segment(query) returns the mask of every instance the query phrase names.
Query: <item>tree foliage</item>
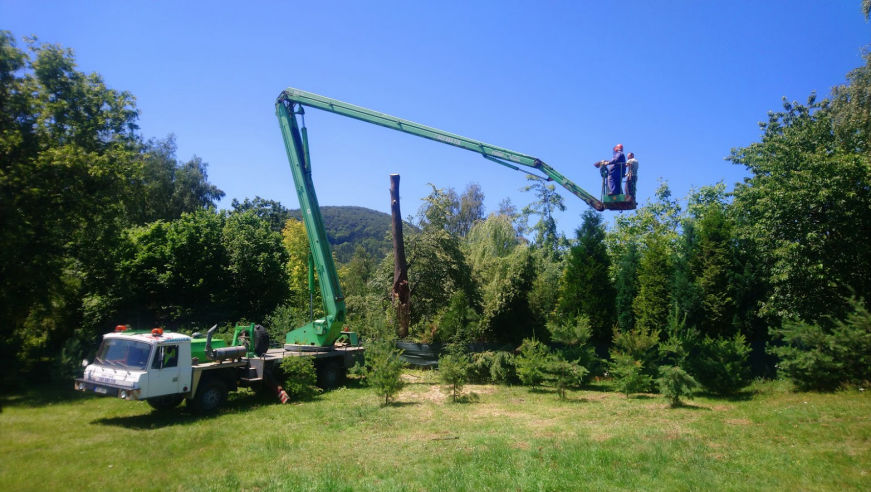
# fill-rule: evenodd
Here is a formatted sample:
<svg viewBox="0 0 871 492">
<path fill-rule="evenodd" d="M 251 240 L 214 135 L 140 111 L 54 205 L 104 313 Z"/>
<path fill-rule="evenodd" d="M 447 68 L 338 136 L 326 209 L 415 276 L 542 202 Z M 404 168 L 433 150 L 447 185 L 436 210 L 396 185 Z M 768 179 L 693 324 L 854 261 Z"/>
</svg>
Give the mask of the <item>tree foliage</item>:
<svg viewBox="0 0 871 492">
<path fill-rule="evenodd" d="M 594 337 L 601 341 L 607 341 L 610 337 L 616 319 L 615 310 L 615 291 L 609 275 L 610 261 L 604 241 L 605 231 L 601 216 L 593 211 L 585 211 L 582 224 L 577 231 L 577 242 L 569 251 L 563 276 L 560 283 L 557 311 L 559 318 L 573 319 L 580 315 L 587 317 L 590 323 Z"/>
<path fill-rule="evenodd" d="M 291 399 L 296 400 L 301 400 L 310 399 L 322 391 L 317 386 L 317 375 L 314 363 L 314 359 L 309 357 L 285 357 L 280 364 L 281 379 L 283 382 L 283 388 Z"/>
<path fill-rule="evenodd" d="M 447 387 L 453 402 L 457 402 L 462 392 L 464 386 L 468 381 L 471 368 L 471 361 L 468 353 L 464 351 L 462 345 L 458 344 L 452 344 L 448 348 L 439 358 L 439 377 L 442 382 Z"/>
<path fill-rule="evenodd" d="M 427 228 L 419 233 L 406 235 L 406 250 L 412 303 L 411 310 L 412 325 L 433 320 L 440 311 L 449 305 L 452 295 L 456 292 L 462 292 L 469 305 L 475 309 L 479 304 L 479 295 L 466 258 L 463 252 L 459 238 L 450 234 L 442 228 Z M 384 286 L 392 284 L 393 262 L 383 264 L 381 275 L 384 279 L 390 278 L 389 284 L 385 279 Z"/>
<path fill-rule="evenodd" d="M 812 323 L 787 321 L 782 328 L 776 330 L 776 335 L 781 344 L 774 346 L 772 350 L 780 358 L 778 369 L 799 388 L 805 390 L 833 390 L 844 384 L 866 384 L 871 381 L 871 314 L 862 302 L 851 298 L 850 303 L 852 310 L 844 319 L 829 320 L 825 323 Z"/>
<path fill-rule="evenodd" d="M 163 142 L 143 142 L 137 131 L 138 111 L 132 94 L 107 87 L 99 75 L 79 72 L 71 50 L 29 39 L 26 51 L 19 49 L 10 32 L 0 33 L 0 163 L 0 316 L 4 321 L 2 331 L 5 341 L 0 360 L 16 369 L 20 358 L 48 357 L 72 337 L 90 346 L 89 336 L 78 332 L 83 323 L 96 324 L 88 315 L 116 306 L 124 288 L 111 285 L 118 278 L 119 248 L 124 246 L 123 229 L 158 218 L 175 219 L 183 212 L 208 207 L 224 193 L 206 182 L 205 163 L 194 157 L 193 164 L 178 164 L 174 159 L 174 144 L 171 138 Z M 24 326 L 40 323 L 38 337 Z M 41 349 L 21 351 L 22 344 Z"/>
<path fill-rule="evenodd" d="M 282 247 L 281 236 L 271 228 L 269 223 L 261 219 L 253 212 L 231 214 L 226 220 L 222 233 L 222 241 L 227 253 L 229 280 L 229 287 L 238 300 L 237 307 L 241 316 L 251 319 L 261 319 L 287 298 L 288 286 L 288 278 L 285 267 L 289 259 L 289 253 Z"/>
<path fill-rule="evenodd" d="M 615 289 L 615 305 L 618 329 L 625 332 L 635 328 L 635 317 L 633 309 L 633 303 L 638 293 L 638 267 L 640 259 L 637 245 L 633 242 L 628 245 L 617 259 Z"/>
<path fill-rule="evenodd" d="M 739 213 L 738 233 L 754 243 L 767 267 L 771 290 L 763 304 L 763 311 L 784 318 L 799 318 L 814 322 L 827 314 L 843 314 L 847 308 L 842 296 L 849 289 L 858 292 L 868 292 L 871 287 L 871 255 L 866 254 L 871 227 L 871 158 L 863 147 L 866 136 L 861 113 L 867 112 L 870 99 L 852 96 L 867 91 L 869 79 L 867 73 L 871 58 L 866 58 L 866 67 L 856 72 L 852 88 L 839 90 L 839 103 L 834 106 L 811 95 L 806 104 L 784 101 L 782 111 L 770 113 L 768 121 L 762 125 L 763 136 L 760 142 L 732 150 L 729 160 L 746 167 L 752 177 L 735 188 L 735 204 Z"/>
<path fill-rule="evenodd" d="M 401 378 L 402 364 L 400 357 L 401 351 L 393 346 L 393 342 L 387 339 L 373 341 L 367 344 L 365 354 L 365 364 L 362 372 L 367 384 L 375 390 L 376 394 L 384 398 L 384 405 L 388 405 L 395 396 L 404 386 L 404 382 Z"/>
<path fill-rule="evenodd" d="M 535 272 L 532 254 L 527 246 L 521 243 L 514 230 L 508 217 L 501 215 L 492 215 L 484 221 L 477 223 L 467 235 L 465 243 L 472 272 L 481 293 L 482 310 L 479 328 L 481 333 L 491 340 L 505 341 L 515 343 L 532 334 L 530 328 L 533 324 L 533 314 L 530 307 L 529 296 Z"/>
<path fill-rule="evenodd" d="M 524 385 L 529 386 L 534 389 L 542 385 L 547 378 L 547 372 L 550 359 L 550 352 L 548 347 L 540 341 L 533 339 L 524 339 L 519 350 L 519 354 L 515 360 L 517 376 Z"/>
<path fill-rule="evenodd" d="M 562 197 L 556 190 L 555 185 L 546 183 L 542 179 L 532 175 L 527 175 L 527 180 L 531 182 L 522 191 L 534 193 L 535 201 L 523 208 L 521 214 L 524 231 L 528 230 L 534 233 L 534 244 L 550 255 L 558 256 L 564 243 L 564 239 L 558 230 L 554 216 L 555 211 L 565 211 L 566 208 Z M 533 216 L 537 216 L 538 220 L 531 228 L 527 225 L 529 220 Z"/>
<path fill-rule="evenodd" d="M 671 260 L 668 249 L 668 245 L 662 237 L 650 235 L 647 239 L 638 267 L 638 294 L 633 301 L 633 310 L 636 322 L 636 329 L 647 332 L 659 331 L 665 326 L 667 317 L 670 297 L 669 287 L 671 276 Z"/>
<path fill-rule="evenodd" d="M 688 373 L 678 366 L 664 366 L 659 369 L 660 376 L 657 381 L 660 391 L 668 400 L 672 408 L 682 406 L 681 397 L 691 398 L 693 390 L 698 387 L 698 383 Z"/>
<path fill-rule="evenodd" d="M 715 338 L 707 336 L 701 337 L 697 335 L 691 338 L 685 365 L 688 373 L 707 389 L 713 393 L 721 395 L 733 395 L 751 383 L 752 376 L 748 358 L 751 350 L 742 334 L 737 334 L 732 337 L 725 337 Z"/>
<path fill-rule="evenodd" d="M 282 231 L 287 221 L 291 216 L 291 212 L 278 201 L 265 199 L 257 196 L 253 199 L 245 198 L 242 202 L 234 198 L 230 204 L 234 212 L 245 212 L 250 210 L 260 218 L 268 223 L 269 227 L 274 231 L 278 232 Z"/>
<path fill-rule="evenodd" d="M 623 353 L 617 353 L 612 356 L 611 372 L 614 382 L 615 388 L 629 397 L 632 394 L 650 391 L 654 379 L 645 372 L 642 361 L 634 359 L 630 355 Z"/>
</svg>

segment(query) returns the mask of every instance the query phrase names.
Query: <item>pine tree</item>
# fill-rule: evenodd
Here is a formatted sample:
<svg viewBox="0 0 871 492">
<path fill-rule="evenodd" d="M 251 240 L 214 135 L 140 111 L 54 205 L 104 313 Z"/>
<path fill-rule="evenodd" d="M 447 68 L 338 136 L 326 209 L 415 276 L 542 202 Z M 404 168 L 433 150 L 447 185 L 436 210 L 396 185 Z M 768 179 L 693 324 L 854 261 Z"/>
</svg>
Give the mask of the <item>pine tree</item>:
<svg viewBox="0 0 871 492">
<path fill-rule="evenodd" d="M 560 286 L 560 294 L 557 310 L 562 319 L 572 319 L 582 314 L 589 318 L 594 337 L 598 340 L 608 340 L 615 320 L 615 291 L 609 276 L 610 261 L 604 244 L 605 232 L 600 215 L 592 211 L 588 211 L 583 214 L 582 226 L 577 230 L 577 244 L 571 248 Z"/>
<path fill-rule="evenodd" d="M 633 329 L 635 324 L 635 317 L 633 309 L 633 302 L 638 293 L 639 288 L 638 283 L 638 270 L 640 258 L 637 245 L 632 241 L 618 260 L 615 286 L 616 290 L 615 304 L 617 316 L 617 324 L 620 331 L 628 331 Z"/>
<path fill-rule="evenodd" d="M 388 405 L 393 397 L 405 386 L 400 376 L 402 371 L 401 351 L 393 346 L 393 342 L 386 340 L 377 340 L 367 345 L 365 353 L 365 363 L 363 374 L 368 385 L 374 388 L 377 395 L 384 397 L 384 404 Z"/>
<path fill-rule="evenodd" d="M 693 257 L 690 265 L 694 276 L 694 281 L 701 295 L 700 304 L 703 321 L 698 324 L 705 334 L 712 336 L 728 336 L 733 334 L 733 318 L 735 314 L 735 304 L 731 291 L 734 263 L 730 245 L 732 238 L 732 228 L 723 210 L 717 206 L 711 206 L 698 223 L 698 253 Z"/>
<path fill-rule="evenodd" d="M 465 384 L 468 380 L 471 367 L 471 361 L 468 354 L 463 349 L 464 347 L 460 344 L 450 344 L 448 349 L 439 359 L 439 378 L 447 387 L 453 402 L 457 401 Z"/>
<path fill-rule="evenodd" d="M 671 275 L 671 266 L 666 242 L 661 237 L 650 235 L 646 242 L 646 248 L 641 258 L 638 271 L 639 292 L 633 303 L 633 310 L 636 317 L 636 329 L 650 332 L 659 330 L 666 325 L 670 301 L 669 282 Z"/>
</svg>

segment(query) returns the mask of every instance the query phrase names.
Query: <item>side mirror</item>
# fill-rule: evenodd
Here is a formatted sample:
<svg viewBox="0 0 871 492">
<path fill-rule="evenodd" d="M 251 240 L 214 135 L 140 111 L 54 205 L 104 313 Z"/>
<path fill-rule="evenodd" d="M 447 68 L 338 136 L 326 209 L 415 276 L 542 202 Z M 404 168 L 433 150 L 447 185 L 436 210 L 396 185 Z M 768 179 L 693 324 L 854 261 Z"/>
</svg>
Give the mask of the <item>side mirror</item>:
<svg viewBox="0 0 871 492">
<path fill-rule="evenodd" d="M 83 359 L 81 364 L 83 368 L 85 368 L 89 365 L 89 361 L 87 359 Z"/>
</svg>

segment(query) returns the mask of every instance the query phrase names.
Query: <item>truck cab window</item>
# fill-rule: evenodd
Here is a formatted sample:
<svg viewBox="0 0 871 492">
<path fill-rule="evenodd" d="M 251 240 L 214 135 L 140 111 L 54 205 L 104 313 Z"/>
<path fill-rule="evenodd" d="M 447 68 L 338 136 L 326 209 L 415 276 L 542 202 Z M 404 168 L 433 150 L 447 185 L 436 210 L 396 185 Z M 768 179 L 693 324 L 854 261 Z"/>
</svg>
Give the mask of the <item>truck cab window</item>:
<svg viewBox="0 0 871 492">
<path fill-rule="evenodd" d="M 158 347 L 152 364 L 152 368 L 157 369 L 176 367 L 178 363 L 178 345 L 165 345 Z"/>
</svg>

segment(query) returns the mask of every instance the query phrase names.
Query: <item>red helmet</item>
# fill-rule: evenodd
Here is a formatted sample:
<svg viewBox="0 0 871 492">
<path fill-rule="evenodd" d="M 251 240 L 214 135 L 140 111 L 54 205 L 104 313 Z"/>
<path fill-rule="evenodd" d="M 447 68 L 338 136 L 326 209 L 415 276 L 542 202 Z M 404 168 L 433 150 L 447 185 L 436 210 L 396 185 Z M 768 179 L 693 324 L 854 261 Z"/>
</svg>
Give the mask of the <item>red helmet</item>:
<svg viewBox="0 0 871 492">
<path fill-rule="evenodd" d="M 619 143 L 618 144 L 614 146 L 614 150 L 617 151 L 623 151 L 623 145 Z"/>
</svg>

